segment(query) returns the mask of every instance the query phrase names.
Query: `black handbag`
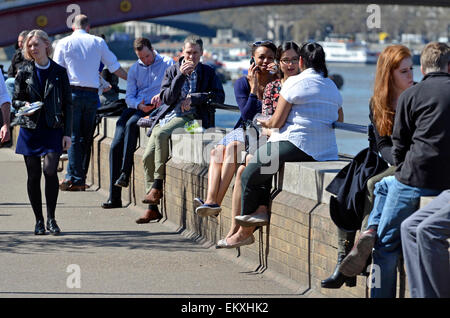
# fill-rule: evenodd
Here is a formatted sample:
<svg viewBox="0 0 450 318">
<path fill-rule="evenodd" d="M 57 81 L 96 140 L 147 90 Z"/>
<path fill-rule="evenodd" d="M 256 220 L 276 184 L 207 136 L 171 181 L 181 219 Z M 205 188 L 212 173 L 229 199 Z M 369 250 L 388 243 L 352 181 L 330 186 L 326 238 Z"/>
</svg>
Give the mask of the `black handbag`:
<svg viewBox="0 0 450 318">
<path fill-rule="evenodd" d="M 244 136 L 245 146 L 245 151 L 248 153 L 252 153 L 258 149 L 259 147 L 259 139 L 260 135 L 259 128 L 254 124 L 252 120 L 247 120 L 242 122 L 242 127 Z"/>
</svg>

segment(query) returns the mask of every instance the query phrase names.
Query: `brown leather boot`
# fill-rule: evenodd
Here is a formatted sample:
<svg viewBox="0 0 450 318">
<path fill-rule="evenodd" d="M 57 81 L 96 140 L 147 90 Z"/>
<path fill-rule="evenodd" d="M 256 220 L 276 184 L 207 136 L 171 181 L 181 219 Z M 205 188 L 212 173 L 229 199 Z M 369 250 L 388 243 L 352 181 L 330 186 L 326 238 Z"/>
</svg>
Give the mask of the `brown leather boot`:
<svg viewBox="0 0 450 318">
<path fill-rule="evenodd" d="M 153 188 L 151 190 L 145 197 L 142 201 L 145 204 L 152 204 L 157 205 L 160 203 L 160 199 L 163 197 L 163 193 L 162 190 L 161 190 Z"/>
<path fill-rule="evenodd" d="M 158 210 L 159 209 L 153 210 L 155 209 L 147 209 L 144 215 L 138 219 L 136 221 L 137 224 L 143 224 L 151 222 L 149 221 L 157 220 L 157 221 L 161 220 L 163 216 L 162 215 Z"/>
</svg>

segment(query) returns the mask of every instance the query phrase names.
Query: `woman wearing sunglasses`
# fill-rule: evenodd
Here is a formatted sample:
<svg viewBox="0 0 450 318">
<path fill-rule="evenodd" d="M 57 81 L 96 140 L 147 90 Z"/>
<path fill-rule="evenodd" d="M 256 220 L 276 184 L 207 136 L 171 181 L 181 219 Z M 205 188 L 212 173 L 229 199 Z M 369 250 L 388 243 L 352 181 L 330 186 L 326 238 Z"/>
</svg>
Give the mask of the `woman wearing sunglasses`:
<svg viewBox="0 0 450 318">
<path fill-rule="evenodd" d="M 218 215 L 221 211 L 220 205 L 230 184 L 238 164 L 238 155 L 243 151 L 245 146 L 244 135 L 244 126 L 247 121 L 251 121 L 257 113 L 261 113 L 264 90 L 267 84 L 277 78 L 274 61 L 277 48 L 271 41 L 262 41 L 253 43 L 252 48 L 252 53 L 251 64 L 248 70 L 248 75 L 240 78 L 235 82 L 234 89 L 236 100 L 240 110 L 240 117 L 233 130 L 225 136 L 211 152 L 208 174 L 208 188 L 206 201 L 196 197 L 195 202 L 198 206 L 195 211 L 199 216 L 204 216 Z"/>
<path fill-rule="evenodd" d="M 336 86 L 328 77 L 328 72 L 325 62 L 325 54 L 323 49 L 318 43 L 304 43 L 299 52 L 299 66 L 302 74 L 291 77 L 284 83 L 280 93 L 276 110 L 270 120 L 260 121 L 262 127 L 279 130 L 273 131 L 267 143 L 258 149 L 254 156 L 242 174 L 242 197 L 241 202 L 242 214 L 234 218 L 240 226 L 239 230 L 227 240 L 228 244 L 236 246 L 247 245 L 253 243 L 252 234 L 256 227 L 267 225 L 269 221 L 269 212 L 270 194 L 272 177 L 285 162 L 319 161 L 334 160 L 338 159 L 338 152 L 335 135 L 332 123 L 338 120 L 338 113 L 342 104 L 342 98 Z"/>
<path fill-rule="evenodd" d="M 262 115 L 270 116 L 273 115 L 276 109 L 282 86 L 288 78 L 299 74 L 299 46 L 294 42 L 290 41 L 283 44 L 278 47 L 275 59 L 280 73 L 280 77 L 271 82 L 266 85 L 262 105 Z M 218 248 L 231 248 L 238 247 L 237 245 L 229 244 L 226 240 L 238 231 L 240 226 L 236 223 L 235 216 L 241 215 L 241 176 L 246 166 L 253 156 L 251 153 L 246 158 L 246 162 L 239 167 L 236 174 L 235 184 L 233 189 L 232 198 L 232 205 L 231 209 L 232 213 L 231 218 L 231 226 L 229 231 L 225 238 L 220 240 L 216 246 Z M 259 146 L 266 142 L 271 133 L 270 129 L 263 129 L 262 134 L 264 138 L 259 138 Z M 254 237 L 251 235 L 247 242 L 239 242 L 242 243 L 253 243 Z"/>
</svg>

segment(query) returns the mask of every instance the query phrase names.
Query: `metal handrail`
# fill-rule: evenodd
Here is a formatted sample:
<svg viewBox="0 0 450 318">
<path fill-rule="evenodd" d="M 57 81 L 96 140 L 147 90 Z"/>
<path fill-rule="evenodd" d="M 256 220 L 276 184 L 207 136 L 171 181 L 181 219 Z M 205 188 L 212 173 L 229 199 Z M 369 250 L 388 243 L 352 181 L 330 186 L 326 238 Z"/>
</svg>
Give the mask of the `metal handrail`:
<svg viewBox="0 0 450 318">
<path fill-rule="evenodd" d="M 364 125 L 340 122 L 334 122 L 332 125 L 333 128 L 347 131 L 365 134 L 367 135 L 368 133 L 368 126 Z M 239 112 L 239 108 L 237 106 L 233 105 L 217 103 L 213 102 L 209 104 L 215 108 L 215 109 L 219 109 L 226 110 L 234 112 Z"/>
</svg>

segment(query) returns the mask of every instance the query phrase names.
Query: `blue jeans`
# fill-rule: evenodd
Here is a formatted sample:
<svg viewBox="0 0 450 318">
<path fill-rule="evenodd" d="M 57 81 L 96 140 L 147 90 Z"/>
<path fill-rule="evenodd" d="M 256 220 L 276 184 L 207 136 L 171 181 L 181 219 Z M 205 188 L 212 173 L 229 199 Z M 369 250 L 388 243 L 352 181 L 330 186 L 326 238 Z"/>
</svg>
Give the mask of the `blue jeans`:
<svg viewBox="0 0 450 318">
<path fill-rule="evenodd" d="M 84 185 L 88 167 L 84 167 L 84 163 L 86 162 L 86 156 L 89 156 L 90 152 L 89 148 L 92 143 L 93 132 L 95 128 L 95 119 L 98 101 L 98 96 L 97 92 L 75 90 L 72 91 L 73 113 L 72 144 L 68 151 L 68 162 L 66 178 L 76 185 Z"/>
<path fill-rule="evenodd" d="M 110 161 L 110 200 L 116 202 L 121 200 L 121 187 L 114 186 L 115 181 L 118 179 L 121 173 L 125 173 L 129 177 L 132 169 L 134 153 L 136 149 L 137 141 L 139 134 L 139 126 L 137 126 L 137 121 L 146 114 L 140 110 L 128 108 L 122 112 L 122 114 L 116 124 L 115 134 L 111 146 L 109 159 Z"/>
<path fill-rule="evenodd" d="M 437 195 L 441 191 L 409 186 L 400 182 L 393 176 L 383 178 L 376 186 L 375 193 L 376 198 L 370 219 L 369 220 L 369 226 L 373 224 L 375 220 L 379 220 L 377 234 L 378 238 L 375 244 L 373 255 L 373 261 L 371 298 L 395 298 L 396 292 L 396 272 L 398 257 L 402 250 L 400 235 L 400 224 L 418 209 L 421 196 Z"/>
<path fill-rule="evenodd" d="M 7 91 L 11 99 L 13 99 L 13 95 L 15 86 L 15 79 L 14 77 L 10 77 L 5 80 L 5 84 L 7 89 Z M 16 110 L 11 104 L 11 112 L 16 112 Z"/>
</svg>

